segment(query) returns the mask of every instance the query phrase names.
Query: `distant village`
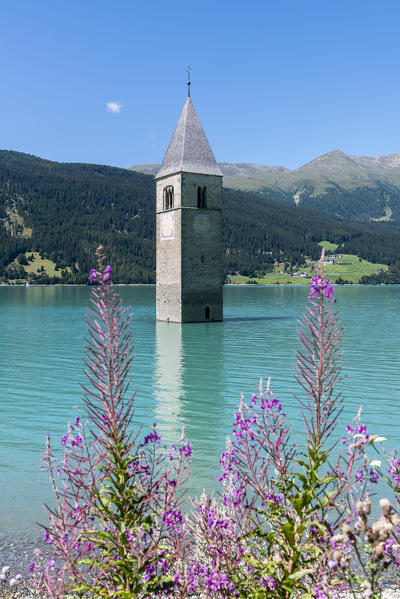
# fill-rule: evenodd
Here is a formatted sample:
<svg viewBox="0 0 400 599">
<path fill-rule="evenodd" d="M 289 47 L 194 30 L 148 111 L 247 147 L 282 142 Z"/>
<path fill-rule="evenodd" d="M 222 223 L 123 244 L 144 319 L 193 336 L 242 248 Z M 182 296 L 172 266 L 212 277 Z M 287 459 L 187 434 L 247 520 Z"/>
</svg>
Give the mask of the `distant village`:
<svg viewBox="0 0 400 599">
<path fill-rule="evenodd" d="M 344 265 L 351 264 L 348 262 L 340 262 L 336 261 L 339 260 L 343 258 L 343 254 L 331 254 L 326 256 L 324 260 L 325 264 L 330 265 L 335 264 L 340 265 Z M 292 277 L 308 278 L 312 278 L 312 274 L 305 272 L 293 272 Z"/>
</svg>

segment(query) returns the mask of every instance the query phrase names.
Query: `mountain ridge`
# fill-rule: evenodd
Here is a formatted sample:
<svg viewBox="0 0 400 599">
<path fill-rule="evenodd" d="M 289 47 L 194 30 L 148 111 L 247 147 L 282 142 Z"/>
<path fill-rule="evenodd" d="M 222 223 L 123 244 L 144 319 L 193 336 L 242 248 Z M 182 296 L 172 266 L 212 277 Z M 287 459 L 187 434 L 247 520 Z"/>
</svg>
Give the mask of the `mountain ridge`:
<svg viewBox="0 0 400 599">
<path fill-rule="evenodd" d="M 224 186 L 233 189 L 256 192 L 267 197 L 274 193 L 279 194 L 282 202 L 305 206 L 318 211 L 326 212 L 345 219 L 363 221 L 385 219 L 390 212 L 392 220 L 400 220 L 400 153 L 374 157 L 349 155 L 337 149 L 315 158 L 296 169 L 289 169 L 283 166 L 272 166 L 253 163 L 234 163 L 220 162 L 219 166 L 224 176 Z M 155 174 L 158 169 L 158 164 L 146 165 L 133 165 L 130 170 Z"/>
<path fill-rule="evenodd" d="M 372 157 L 364 155 L 358 156 L 344 153 L 341 149 L 335 149 L 321 155 L 305 163 L 299 167 L 294 169 L 280 165 L 266 165 L 259 163 L 240 163 L 218 162 L 219 166 L 222 167 L 224 176 L 228 176 L 241 173 L 246 174 L 253 170 L 255 172 L 266 172 L 270 173 L 277 172 L 294 172 L 307 169 L 317 164 L 322 160 L 335 157 L 344 157 L 353 161 L 361 167 L 369 167 L 372 165 L 378 165 L 384 168 L 400 168 L 400 153 Z M 128 170 L 134 170 L 140 172 L 144 172 L 155 175 L 161 163 L 150 163 L 148 164 L 140 164 L 131 166 Z"/>
</svg>

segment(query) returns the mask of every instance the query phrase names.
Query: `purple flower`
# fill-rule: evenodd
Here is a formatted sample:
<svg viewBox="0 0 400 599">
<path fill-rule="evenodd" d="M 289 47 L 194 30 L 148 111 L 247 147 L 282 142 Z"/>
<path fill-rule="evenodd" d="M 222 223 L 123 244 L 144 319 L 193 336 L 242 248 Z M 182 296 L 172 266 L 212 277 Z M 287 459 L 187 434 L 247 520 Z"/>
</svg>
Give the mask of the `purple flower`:
<svg viewBox="0 0 400 599">
<path fill-rule="evenodd" d="M 34 572 L 35 566 L 35 562 L 31 561 L 30 564 L 29 568 L 29 572 L 32 574 Z"/>
<path fill-rule="evenodd" d="M 149 434 L 145 436 L 143 445 L 146 445 L 152 442 L 157 443 L 160 441 L 161 441 L 161 436 L 158 435 L 155 429 L 153 429 L 153 431 Z"/>
<path fill-rule="evenodd" d="M 49 559 L 49 563 L 48 565 L 50 570 L 54 570 L 55 566 L 55 562 L 53 558 L 51 558 Z"/>
<path fill-rule="evenodd" d="M 62 436 L 61 441 L 61 445 L 64 446 L 65 446 L 68 440 L 68 434 L 66 434 Z"/>
<path fill-rule="evenodd" d="M 191 456 L 192 454 L 192 450 L 191 443 L 189 443 L 185 446 L 184 444 L 179 450 L 180 454 L 184 456 Z"/>
<path fill-rule="evenodd" d="M 312 279 L 311 288 L 308 298 L 311 300 L 314 300 L 318 298 L 323 296 L 330 301 L 336 302 L 336 298 L 333 297 L 334 291 L 332 284 L 332 280 L 325 281 L 325 279 L 320 275 L 318 275 Z"/>
<path fill-rule="evenodd" d="M 269 590 L 275 590 L 276 588 L 276 583 L 275 579 L 271 576 L 268 576 L 262 583 L 265 588 Z"/>
<path fill-rule="evenodd" d="M 370 469 L 369 479 L 371 483 L 375 484 L 377 483 L 379 479 L 379 475 L 377 471 L 373 469 Z"/>
<path fill-rule="evenodd" d="M 83 442 L 83 438 L 79 435 L 77 435 L 72 439 L 71 443 L 72 447 L 77 446 L 78 446 Z"/>
<path fill-rule="evenodd" d="M 391 462 L 391 465 L 388 470 L 388 473 L 392 475 L 393 478 L 396 483 L 398 488 L 400 488 L 400 460 L 393 459 Z"/>
<path fill-rule="evenodd" d="M 100 275 L 100 273 L 95 269 L 91 269 L 90 273 L 89 274 L 89 281 L 92 285 L 97 280 Z"/>
<path fill-rule="evenodd" d="M 107 265 L 102 273 L 104 282 L 108 281 L 111 277 L 112 269 L 110 265 Z"/>
<path fill-rule="evenodd" d="M 80 426 L 80 419 L 81 418 L 77 417 L 74 422 L 75 427 L 76 426 Z"/>
<path fill-rule="evenodd" d="M 316 599 L 329 599 L 328 594 L 327 596 L 320 585 L 318 585 L 314 587 L 314 595 Z"/>
<path fill-rule="evenodd" d="M 359 481 L 362 480 L 363 480 L 363 474 L 364 476 L 363 470 L 357 470 L 355 475 L 355 479 Z"/>
<path fill-rule="evenodd" d="M 178 532 L 183 522 L 183 518 L 180 510 L 169 510 L 164 513 L 163 518 L 163 523 L 165 523 L 167 527 L 172 529 L 177 532 Z"/>
<path fill-rule="evenodd" d="M 52 538 L 51 540 L 50 534 L 48 530 L 47 529 L 44 533 L 44 538 L 46 542 L 46 543 L 51 544 L 52 542 Z"/>
<path fill-rule="evenodd" d="M 130 532 L 129 528 L 127 527 L 125 531 L 125 534 L 127 539 L 129 543 L 132 543 L 134 539 L 133 538 L 133 537 Z"/>
</svg>

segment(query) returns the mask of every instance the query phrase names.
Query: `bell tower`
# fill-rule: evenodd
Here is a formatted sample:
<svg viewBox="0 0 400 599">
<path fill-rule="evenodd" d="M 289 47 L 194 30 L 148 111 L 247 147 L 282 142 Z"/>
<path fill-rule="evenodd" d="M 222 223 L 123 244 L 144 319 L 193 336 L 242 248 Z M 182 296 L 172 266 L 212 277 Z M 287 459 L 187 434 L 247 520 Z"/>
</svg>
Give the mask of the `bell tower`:
<svg viewBox="0 0 400 599">
<path fill-rule="evenodd" d="M 191 101 L 188 80 L 188 96 L 161 166 L 156 177 L 156 318 L 161 321 L 184 322 L 222 321 L 223 317 L 223 261 L 222 238 L 222 175 Z"/>
</svg>

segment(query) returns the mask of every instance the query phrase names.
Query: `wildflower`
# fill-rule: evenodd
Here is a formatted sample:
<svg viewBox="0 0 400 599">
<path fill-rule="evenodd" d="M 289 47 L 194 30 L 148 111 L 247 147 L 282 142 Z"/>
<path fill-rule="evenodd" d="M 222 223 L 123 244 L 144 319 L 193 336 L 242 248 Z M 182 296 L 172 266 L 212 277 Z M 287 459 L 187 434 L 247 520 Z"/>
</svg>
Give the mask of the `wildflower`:
<svg viewBox="0 0 400 599">
<path fill-rule="evenodd" d="M 49 531 L 48 530 L 44 530 L 46 531 L 43 534 L 44 538 L 46 542 L 46 543 L 51 544 L 52 542 Z"/>
<path fill-rule="evenodd" d="M 61 444 L 64 448 L 68 440 L 68 434 L 64 434 L 61 439 Z"/>
<path fill-rule="evenodd" d="M 29 568 L 29 572 L 32 574 L 34 571 L 35 567 L 35 563 L 36 562 L 32 561 L 31 560 Z"/>
<path fill-rule="evenodd" d="M 77 446 L 78 446 L 83 442 L 83 438 L 79 435 L 78 435 L 74 437 L 71 442 L 72 447 Z"/>
<path fill-rule="evenodd" d="M 109 280 L 111 277 L 111 275 L 112 269 L 110 265 L 107 265 L 105 268 L 105 269 L 102 274 L 103 274 L 103 279 L 105 282 Z"/>
<path fill-rule="evenodd" d="M 91 284 L 95 282 L 100 275 L 100 273 L 95 269 L 91 269 L 90 273 L 89 274 L 89 281 Z"/>
<path fill-rule="evenodd" d="M 373 469 L 370 469 L 369 479 L 371 483 L 375 484 L 377 483 L 379 479 L 379 475 L 377 471 Z"/>
<path fill-rule="evenodd" d="M 363 470 L 357 470 L 355 476 L 356 480 L 363 480 Z"/>
<path fill-rule="evenodd" d="M 328 595 L 325 594 L 322 587 L 319 585 L 318 585 L 314 587 L 314 597 L 317 599 L 329 599 Z"/>
<path fill-rule="evenodd" d="M 10 566 L 4 566 L 1 571 L 1 574 L 7 574 L 10 569 Z"/>
<path fill-rule="evenodd" d="M 129 543 L 132 543 L 134 539 L 131 533 L 130 532 L 129 528 L 127 526 L 125 533 L 127 539 Z"/>
<path fill-rule="evenodd" d="M 155 430 L 154 428 L 153 431 L 144 438 L 144 440 L 143 445 L 147 445 L 149 443 L 154 442 L 158 443 L 157 442 L 161 441 L 161 436 L 159 436 Z"/>
<path fill-rule="evenodd" d="M 334 291 L 332 284 L 332 280 L 325 281 L 325 279 L 320 275 L 318 275 L 312 279 L 311 288 L 308 298 L 311 300 L 317 299 L 318 297 L 323 296 L 327 299 L 333 302 L 336 302 L 336 298 L 333 297 Z"/>
<path fill-rule="evenodd" d="M 271 576 L 268 576 L 265 582 L 265 585 L 268 590 L 275 590 L 276 588 L 276 583 L 275 579 Z"/>
<path fill-rule="evenodd" d="M 191 443 L 189 443 L 185 446 L 184 444 L 179 450 L 179 452 L 181 456 L 191 456 L 192 454 L 192 450 Z"/>
</svg>

